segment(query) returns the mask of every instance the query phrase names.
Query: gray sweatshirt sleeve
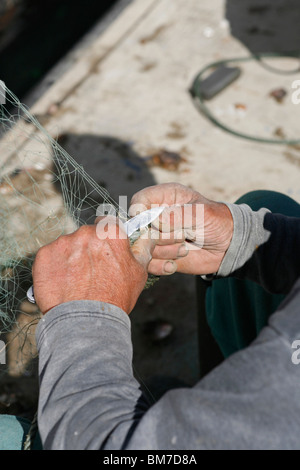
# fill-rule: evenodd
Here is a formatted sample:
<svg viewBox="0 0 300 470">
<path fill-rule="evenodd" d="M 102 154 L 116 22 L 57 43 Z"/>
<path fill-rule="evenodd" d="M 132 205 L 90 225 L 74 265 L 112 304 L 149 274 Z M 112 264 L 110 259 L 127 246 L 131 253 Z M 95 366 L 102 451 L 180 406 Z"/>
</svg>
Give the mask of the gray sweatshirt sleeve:
<svg viewBox="0 0 300 470">
<path fill-rule="evenodd" d="M 117 437 L 119 447 L 125 446 L 130 430 L 134 429 L 136 421 L 145 408 L 145 404 L 137 382 L 132 375 L 132 349 L 129 318 L 123 311 L 112 305 L 94 301 L 76 301 L 63 304 L 49 311 L 39 323 L 37 330 L 37 345 L 39 352 L 40 396 L 39 401 L 39 428 L 45 449 L 99 449 L 105 446 L 105 442 L 110 439 L 112 434 Z"/>
<path fill-rule="evenodd" d="M 92 301 L 79 301 L 63 304 L 48 312 L 38 326 L 37 334 L 39 354 L 40 380 L 40 395 L 38 425 L 44 449 L 103 449 L 107 450 L 132 449 L 158 450 L 233 449 L 299 449 L 300 413 L 300 394 L 299 390 L 300 372 L 300 355 L 293 342 L 300 339 L 300 322 L 299 309 L 300 281 L 289 296 L 280 310 L 271 317 L 269 324 L 250 347 L 231 356 L 193 388 L 186 388 L 169 391 L 156 403 L 150 407 L 146 405 L 132 371 L 132 351 L 129 321 L 125 313 L 113 306 Z"/>
<path fill-rule="evenodd" d="M 240 279 L 249 279 L 258 283 L 271 293 L 287 294 L 290 290 L 300 275 L 300 219 L 272 213 L 266 209 L 262 209 L 256 212 L 252 211 L 250 207 L 246 205 L 227 204 L 232 214 L 234 223 L 234 232 L 230 246 L 217 273 L 219 277 L 233 276 Z"/>
</svg>

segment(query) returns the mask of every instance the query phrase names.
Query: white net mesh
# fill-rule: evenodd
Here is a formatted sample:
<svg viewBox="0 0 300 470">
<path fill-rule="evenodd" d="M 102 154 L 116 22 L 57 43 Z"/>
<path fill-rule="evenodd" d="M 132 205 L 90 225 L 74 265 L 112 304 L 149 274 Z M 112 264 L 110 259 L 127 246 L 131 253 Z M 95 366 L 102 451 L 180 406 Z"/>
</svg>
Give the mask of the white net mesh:
<svg viewBox="0 0 300 470">
<path fill-rule="evenodd" d="M 32 282 L 31 273 L 32 263 L 36 253 L 40 247 L 54 240 L 61 235 L 75 231 L 81 224 L 94 223 L 98 204 L 106 204 L 114 207 L 118 215 L 124 219 L 128 218 L 126 212 L 111 198 L 106 190 L 98 185 L 70 155 L 62 148 L 8 89 L 3 84 L 0 88 L 0 112 L 0 270 L 1 279 L 0 288 L 0 316 L 2 332 L 9 331 L 14 327 L 18 314 L 28 311 L 32 312 L 26 302 L 26 293 Z"/>
</svg>

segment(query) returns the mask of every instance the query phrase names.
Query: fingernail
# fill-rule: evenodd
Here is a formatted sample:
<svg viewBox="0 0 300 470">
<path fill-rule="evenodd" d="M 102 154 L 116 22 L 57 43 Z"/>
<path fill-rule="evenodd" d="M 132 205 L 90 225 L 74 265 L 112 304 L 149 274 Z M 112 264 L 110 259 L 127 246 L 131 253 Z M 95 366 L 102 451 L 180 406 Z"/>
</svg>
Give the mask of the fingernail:
<svg viewBox="0 0 300 470">
<path fill-rule="evenodd" d="M 188 254 L 188 250 L 189 251 L 187 246 L 184 242 L 180 247 L 178 251 L 178 257 L 184 257 Z"/>
<path fill-rule="evenodd" d="M 176 272 L 177 267 L 176 263 L 172 261 L 169 261 L 164 264 L 164 272 L 168 274 L 172 274 Z"/>
</svg>

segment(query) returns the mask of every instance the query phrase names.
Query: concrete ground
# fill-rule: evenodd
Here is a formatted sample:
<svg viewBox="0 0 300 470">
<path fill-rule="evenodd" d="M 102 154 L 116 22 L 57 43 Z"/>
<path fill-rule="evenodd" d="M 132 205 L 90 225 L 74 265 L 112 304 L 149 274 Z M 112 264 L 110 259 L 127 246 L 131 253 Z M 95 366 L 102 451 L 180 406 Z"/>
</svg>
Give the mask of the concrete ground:
<svg viewBox="0 0 300 470">
<path fill-rule="evenodd" d="M 299 8 L 295 8 L 296 2 L 284 0 L 265 0 L 263 9 L 260 1 L 208 0 L 136 0 L 131 2 L 111 24 L 79 49 L 80 53 L 74 55 L 69 66 L 41 96 L 37 93 L 28 98 L 31 106 L 34 96 L 40 96 L 31 107 L 31 111 L 54 138 L 60 137 L 63 146 L 100 185 L 104 185 L 115 199 L 124 194 L 129 198 L 138 190 L 150 185 L 168 182 L 178 182 L 198 190 L 208 198 L 233 202 L 244 193 L 257 189 L 266 189 L 284 192 L 300 202 L 299 147 L 279 144 L 264 144 L 236 137 L 217 127 L 199 112 L 189 93 L 190 86 L 201 69 L 215 61 L 249 56 L 251 52 L 295 50 L 299 47 Z M 193 385 L 199 377 L 197 345 L 197 313 L 195 279 L 190 276 L 175 275 L 161 280 L 151 289 L 143 293 L 131 317 L 135 355 L 135 370 L 140 380 L 145 381 L 154 376 L 171 376 Z M 242 72 L 238 80 L 208 104 L 215 116 L 228 126 L 247 134 L 268 139 L 299 138 L 298 127 L 300 105 L 292 104 L 293 82 L 300 78 L 299 60 L 278 58 L 274 60 L 239 62 Z M 174 153 L 178 155 L 177 166 L 149 164 L 149 156 L 163 151 Z M 152 321 L 161 321 L 172 326 L 171 334 L 161 341 L 153 336 Z M 279 87 L 287 92 L 280 104 L 270 93 Z M 284 74 L 278 71 L 296 71 Z"/>
</svg>

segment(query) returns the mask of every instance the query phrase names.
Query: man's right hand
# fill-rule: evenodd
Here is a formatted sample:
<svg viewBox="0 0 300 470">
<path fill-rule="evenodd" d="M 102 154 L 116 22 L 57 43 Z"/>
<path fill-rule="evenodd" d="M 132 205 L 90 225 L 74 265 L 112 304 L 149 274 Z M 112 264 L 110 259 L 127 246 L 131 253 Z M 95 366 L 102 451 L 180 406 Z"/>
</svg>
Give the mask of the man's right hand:
<svg viewBox="0 0 300 470">
<path fill-rule="evenodd" d="M 160 237 L 153 254 L 153 258 L 148 269 L 150 273 L 157 275 L 168 275 L 177 272 L 202 275 L 216 273 L 218 270 L 232 239 L 233 231 L 233 221 L 231 213 L 226 205 L 206 199 L 199 193 L 176 182 L 149 187 L 140 191 L 133 196 L 129 212 L 132 216 L 155 205 L 166 205 L 165 209 L 154 226 L 159 230 Z"/>
</svg>

